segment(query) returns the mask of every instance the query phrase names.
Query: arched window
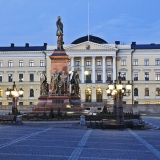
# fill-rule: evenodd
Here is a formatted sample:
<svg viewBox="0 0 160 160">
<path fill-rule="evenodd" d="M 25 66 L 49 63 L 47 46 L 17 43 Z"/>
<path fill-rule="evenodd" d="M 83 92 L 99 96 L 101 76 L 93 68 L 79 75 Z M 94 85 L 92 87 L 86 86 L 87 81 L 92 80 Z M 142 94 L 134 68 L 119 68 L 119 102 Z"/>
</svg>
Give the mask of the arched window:
<svg viewBox="0 0 160 160">
<path fill-rule="evenodd" d="M 30 89 L 30 97 L 34 97 L 34 90 L 32 89 Z"/>
<path fill-rule="evenodd" d="M 97 102 L 102 102 L 102 88 L 97 88 L 96 91 L 96 96 Z"/>
<path fill-rule="evenodd" d="M 149 89 L 147 88 L 145 88 L 145 96 L 149 96 Z"/>
<path fill-rule="evenodd" d="M 134 96 L 138 96 L 138 89 L 136 88 L 134 88 Z"/>
<path fill-rule="evenodd" d="M 89 88 L 88 87 L 85 91 L 86 96 L 85 99 L 86 97 L 86 102 L 91 102 L 91 89 Z"/>
<path fill-rule="evenodd" d="M 160 88 L 156 88 L 156 96 L 160 96 Z"/>
</svg>

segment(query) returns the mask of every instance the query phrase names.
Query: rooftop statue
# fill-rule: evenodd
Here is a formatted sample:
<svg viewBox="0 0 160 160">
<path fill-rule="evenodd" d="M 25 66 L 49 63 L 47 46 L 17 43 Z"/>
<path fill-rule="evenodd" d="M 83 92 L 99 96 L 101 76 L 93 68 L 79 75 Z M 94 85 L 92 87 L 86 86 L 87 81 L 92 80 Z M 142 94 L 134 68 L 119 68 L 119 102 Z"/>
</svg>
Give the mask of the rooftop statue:
<svg viewBox="0 0 160 160">
<path fill-rule="evenodd" d="M 56 36 L 58 36 L 57 45 L 57 49 L 59 50 L 63 50 L 63 43 L 64 45 L 63 38 L 63 23 L 61 22 L 61 18 L 62 17 L 58 16 L 56 24 L 57 27 Z"/>
</svg>

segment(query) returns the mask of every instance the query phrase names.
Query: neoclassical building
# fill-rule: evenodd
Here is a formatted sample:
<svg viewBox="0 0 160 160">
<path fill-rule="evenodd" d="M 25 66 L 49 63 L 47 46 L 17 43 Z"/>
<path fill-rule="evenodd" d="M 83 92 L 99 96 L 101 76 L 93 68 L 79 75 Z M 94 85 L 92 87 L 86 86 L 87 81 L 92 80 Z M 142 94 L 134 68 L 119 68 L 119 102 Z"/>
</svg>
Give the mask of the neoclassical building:
<svg viewBox="0 0 160 160">
<path fill-rule="evenodd" d="M 125 85 L 129 80 L 132 84 L 132 90 L 130 96 L 123 96 L 123 104 L 160 104 L 160 44 L 136 44 L 136 42 L 132 42 L 131 44 L 120 44 L 120 41 L 116 41 L 113 45 L 98 37 L 94 36 L 89 36 L 89 42 L 88 39 L 88 35 L 77 39 L 68 45 L 64 45 L 67 54 L 70 56 L 69 67 L 71 71 L 76 70 L 80 76 L 80 91 L 81 99 L 83 104 L 92 104 L 92 102 L 96 102 L 96 104 L 103 104 L 107 102 L 107 104 L 113 104 L 113 98 L 107 97 L 106 90 L 110 81 L 116 80 L 119 72 L 121 72 L 122 81 Z M 56 46 L 48 46 L 45 42 L 43 46 L 29 46 L 28 42 L 24 47 L 20 47 L 16 46 L 12 43 L 10 47 L 0 47 L 0 105 L 11 105 L 12 100 L 7 100 L 5 93 L 6 89 L 12 87 L 13 81 L 15 81 L 18 88 L 22 87 L 24 91 L 23 97 L 18 100 L 18 105 L 36 105 L 38 101 L 38 97 L 40 96 L 40 79 L 39 75 L 42 71 L 46 71 L 48 84 L 50 83 L 51 75 L 51 64 L 49 56 L 52 54 Z M 89 71 L 87 75 L 85 75 L 85 71 Z"/>
</svg>

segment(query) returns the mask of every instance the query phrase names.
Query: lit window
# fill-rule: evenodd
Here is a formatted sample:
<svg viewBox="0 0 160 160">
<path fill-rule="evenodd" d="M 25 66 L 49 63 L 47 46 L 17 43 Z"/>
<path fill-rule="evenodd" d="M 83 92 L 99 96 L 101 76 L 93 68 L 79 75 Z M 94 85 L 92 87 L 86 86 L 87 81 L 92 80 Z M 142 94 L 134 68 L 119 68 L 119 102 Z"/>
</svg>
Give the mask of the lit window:
<svg viewBox="0 0 160 160">
<path fill-rule="evenodd" d="M 13 61 L 9 60 L 8 63 L 8 67 L 13 67 Z"/>
<path fill-rule="evenodd" d="M 97 66 L 101 66 L 101 60 L 97 60 Z"/>
<path fill-rule="evenodd" d="M 156 104 L 160 104 L 160 101 L 156 101 Z"/>
<path fill-rule="evenodd" d="M 136 66 L 138 65 L 138 59 L 134 59 L 133 61 L 133 65 Z"/>
<path fill-rule="evenodd" d="M 91 61 L 90 60 L 86 60 L 86 66 L 90 66 L 91 65 Z"/>
<path fill-rule="evenodd" d="M 19 60 L 19 67 L 23 67 L 23 60 Z"/>
<path fill-rule="evenodd" d="M 45 64 L 44 60 L 40 60 L 40 67 L 44 67 L 45 65 Z"/>
<path fill-rule="evenodd" d="M 111 60 L 107 60 L 107 66 L 111 66 Z"/>
<path fill-rule="evenodd" d="M 149 79 L 149 72 L 145 72 L 145 81 L 148 81 Z"/>
<path fill-rule="evenodd" d="M 158 88 L 156 88 L 156 96 L 160 96 L 160 89 Z"/>
<path fill-rule="evenodd" d="M 134 72 L 134 81 L 138 81 L 138 72 Z"/>
<path fill-rule="evenodd" d="M 149 59 L 145 59 L 144 61 L 144 65 L 149 65 Z"/>
<path fill-rule="evenodd" d="M 124 65 L 126 65 L 126 59 L 121 59 L 121 63 L 122 67 Z"/>
<path fill-rule="evenodd" d="M 150 104 L 150 101 L 145 101 L 145 104 Z"/>
<path fill-rule="evenodd" d="M 0 88 L 0 97 L 2 97 L 3 96 L 3 92 Z"/>
<path fill-rule="evenodd" d="M 149 89 L 147 88 L 145 88 L 145 96 L 149 96 Z"/>
<path fill-rule="evenodd" d="M 29 66 L 32 67 L 34 66 L 34 61 L 32 60 L 29 61 Z"/>
</svg>

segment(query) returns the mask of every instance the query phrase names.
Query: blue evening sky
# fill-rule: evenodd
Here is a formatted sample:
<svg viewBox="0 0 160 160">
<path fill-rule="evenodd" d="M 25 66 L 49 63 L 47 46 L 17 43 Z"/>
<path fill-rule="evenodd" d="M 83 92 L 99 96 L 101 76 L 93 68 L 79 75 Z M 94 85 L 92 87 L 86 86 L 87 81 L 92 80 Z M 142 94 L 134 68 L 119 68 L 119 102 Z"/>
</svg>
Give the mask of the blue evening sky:
<svg viewBox="0 0 160 160">
<path fill-rule="evenodd" d="M 0 0 L 0 46 L 10 46 L 10 43 L 14 43 L 16 47 L 17 46 L 23 46 L 29 42 L 30 46 L 39 45 L 43 45 L 43 43 L 47 43 L 49 45 L 56 45 L 57 38 L 55 34 L 56 32 L 56 24 L 57 16 L 61 16 L 64 27 L 64 40 L 65 44 L 69 44 L 76 39 L 83 36 L 87 35 L 88 31 L 88 0 Z M 113 43 L 118 40 L 122 43 L 129 44 L 133 41 L 135 41 L 139 44 L 160 43 L 160 0 L 90 0 L 90 34 L 96 36 L 101 37 L 109 43 Z"/>
</svg>

